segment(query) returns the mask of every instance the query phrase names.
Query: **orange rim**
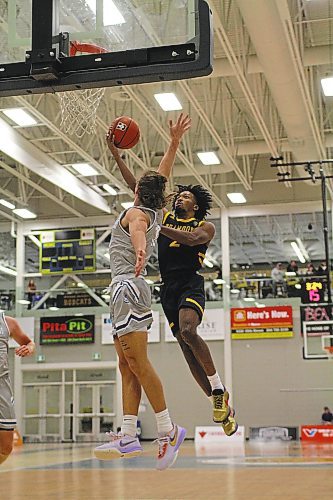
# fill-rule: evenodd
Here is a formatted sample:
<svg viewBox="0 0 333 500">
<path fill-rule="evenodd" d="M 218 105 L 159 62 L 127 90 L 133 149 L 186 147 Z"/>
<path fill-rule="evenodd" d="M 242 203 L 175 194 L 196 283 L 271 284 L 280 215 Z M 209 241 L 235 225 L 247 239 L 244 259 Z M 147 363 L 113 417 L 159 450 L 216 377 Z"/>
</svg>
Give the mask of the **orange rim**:
<svg viewBox="0 0 333 500">
<path fill-rule="evenodd" d="M 71 41 L 70 44 L 70 57 L 74 57 L 77 53 L 77 52 L 81 52 L 85 53 L 94 54 L 106 53 L 110 51 L 100 46 L 93 44 L 85 43 L 81 43 L 78 41 Z"/>
</svg>

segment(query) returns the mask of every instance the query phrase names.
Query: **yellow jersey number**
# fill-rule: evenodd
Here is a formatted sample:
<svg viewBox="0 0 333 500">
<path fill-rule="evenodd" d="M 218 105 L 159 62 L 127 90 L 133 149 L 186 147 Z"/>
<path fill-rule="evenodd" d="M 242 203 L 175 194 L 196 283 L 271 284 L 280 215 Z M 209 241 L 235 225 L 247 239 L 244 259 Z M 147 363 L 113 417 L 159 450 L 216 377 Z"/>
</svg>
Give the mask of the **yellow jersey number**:
<svg viewBox="0 0 333 500">
<path fill-rule="evenodd" d="M 169 246 L 171 248 L 176 248 L 180 247 L 180 243 L 179 243 L 175 240 L 176 241 L 172 241 Z"/>
</svg>

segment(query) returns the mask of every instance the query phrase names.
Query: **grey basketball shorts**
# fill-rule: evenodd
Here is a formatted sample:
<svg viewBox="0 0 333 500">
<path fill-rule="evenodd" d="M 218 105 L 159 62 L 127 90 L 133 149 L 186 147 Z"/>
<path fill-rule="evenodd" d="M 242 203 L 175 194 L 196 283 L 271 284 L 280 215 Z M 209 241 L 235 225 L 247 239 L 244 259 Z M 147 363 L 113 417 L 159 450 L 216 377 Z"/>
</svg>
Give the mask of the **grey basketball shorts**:
<svg viewBox="0 0 333 500">
<path fill-rule="evenodd" d="M 8 373 L 1 375 L 1 371 L 3 373 L 8 365 L 3 363 L 7 363 L 7 355 L 0 353 L 0 431 L 5 430 L 11 431 L 16 427 L 16 423 L 14 407 L 14 401 L 13 394 Z"/>
<path fill-rule="evenodd" d="M 149 287 L 143 277 L 130 277 L 112 283 L 111 286 L 110 312 L 113 325 L 113 335 L 119 337 L 128 333 L 138 331 L 147 332 L 152 323 L 151 298 L 151 292 Z"/>
</svg>

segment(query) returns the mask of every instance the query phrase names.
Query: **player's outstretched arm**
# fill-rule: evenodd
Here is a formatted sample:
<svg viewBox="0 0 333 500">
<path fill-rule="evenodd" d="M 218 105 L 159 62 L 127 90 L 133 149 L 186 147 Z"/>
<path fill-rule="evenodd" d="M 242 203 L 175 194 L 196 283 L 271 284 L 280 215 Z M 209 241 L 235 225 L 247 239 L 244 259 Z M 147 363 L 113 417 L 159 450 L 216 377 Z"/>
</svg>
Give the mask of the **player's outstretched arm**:
<svg viewBox="0 0 333 500">
<path fill-rule="evenodd" d="M 108 147 L 112 154 L 118 166 L 124 180 L 130 189 L 134 192 L 135 190 L 136 182 L 137 182 L 134 176 L 120 156 L 118 148 L 114 145 L 112 131 L 112 124 L 106 136 L 106 140 Z"/>
<path fill-rule="evenodd" d="M 201 226 L 197 228 L 192 232 L 188 232 L 177 229 L 169 228 L 171 227 L 162 226 L 160 232 L 167 237 L 178 242 L 178 243 L 189 246 L 194 246 L 202 244 L 208 244 L 213 238 L 215 234 L 215 228 L 213 224 L 209 222 L 204 222 Z"/>
<path fill-rule="evenodd" d="M 164 176 L 169 179 L 171 171 L 173 167 L 175 158 L 179 144 L 185 132 L 190 129 L 191 125 L 191 120 L 188 115 L 184 115 L 181 113 L 177 120 L 175 124 L 173 124 L 172 120 L 169 120 L 169 129 L 171 138 L 169 146 L 164 156 L 161 161 L 157 172 Z"/>
<path fill-rule="evenodd" d="M 133 208 L 127 212 L 123 220 L 123 225 L 128 224 L 128 228 L 133 246 L 136 253 L 137 258 L 135 268 L 135 276 L 137 277 L 141 274 L 143 270 L 145 265 L 146 253 L 146 234 L 148 227 L 148 216 L 144 214 L 140 209 Z"/>
<path fill-rule="evenodd" d="M 21 346 L 15 350 L 15 354 L 21 357 L 29 356 L 33 354 L 35 350 L 35 343 L 24 333 L 19 324 L 15 319 L 7 316 L 5 318 L 10 332 L 10 336 Z"/>
</svg>

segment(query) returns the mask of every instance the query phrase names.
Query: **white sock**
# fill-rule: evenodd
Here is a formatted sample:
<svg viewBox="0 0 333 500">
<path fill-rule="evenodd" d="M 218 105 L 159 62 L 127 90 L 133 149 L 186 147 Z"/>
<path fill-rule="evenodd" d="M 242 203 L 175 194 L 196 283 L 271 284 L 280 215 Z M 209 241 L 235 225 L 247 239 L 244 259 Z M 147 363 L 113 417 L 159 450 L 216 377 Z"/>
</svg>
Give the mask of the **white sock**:
<svg viewBox="0 0 333 500">
<path fill-rule="evenodd" d="M 171 421 L 168 409 L 167 409 L 155 414 L 157 425 L 158 436 L 164 436 L 168 434 L 168 433 L 172 431 L 173 427 L 172 421 Z"/>
<path fill-rule="evenodd" d="M 210 383 L 212 390 L 212 391 L 216 389 L 220 389 L 224 392 L 225 391 L 225 387 L 223 385 L 217 372 L 215 374 L 211 376 L 207 376 L 208 379 Z"/>
<path fill-rule="evenodd" d="M 123 419 L 121 429 L 121 433 L 124 435 L 128 435 L 132 437 L 136 437 L 137 431 L 137 421 L 138 417 L 135 415 L 123 415 Z"/>
</svg>

